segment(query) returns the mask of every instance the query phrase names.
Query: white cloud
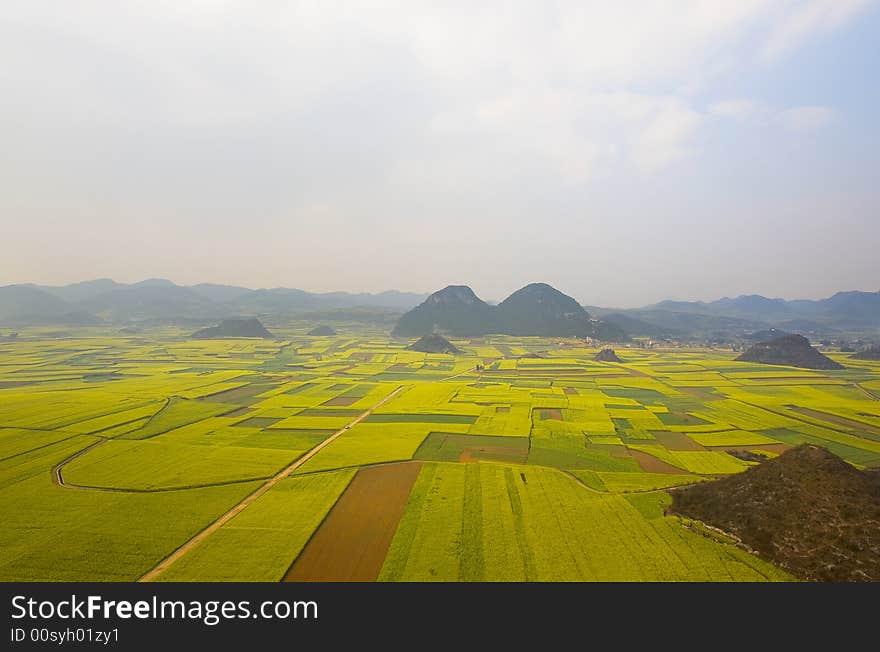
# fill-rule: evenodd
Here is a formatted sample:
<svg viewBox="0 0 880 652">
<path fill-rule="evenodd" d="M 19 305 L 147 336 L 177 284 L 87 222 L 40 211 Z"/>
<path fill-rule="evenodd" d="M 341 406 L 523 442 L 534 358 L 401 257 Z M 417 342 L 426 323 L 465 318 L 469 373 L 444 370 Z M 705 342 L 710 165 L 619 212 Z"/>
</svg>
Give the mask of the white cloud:
<svg viewBox="0 0 880 652">
<path fill-rule="evenodd" d="M 711 116 L 722 119 L 729 119 L 743 124 L 766 125 L 780 125 L 791 131 L 808 131 L 817 129 L 827 125 L 835 118 L 835 112 L 831 107 L 814 105 L 789 107 L 780 109 L 755 100 L 741 99 L 721 101 L 711 104 L 708 111 Z"/>
<path fill-rule="evenodd" d="M 596 161 L 616 150 L 643 168 L 658 169 L 684 156 L 702 119 L 692 105 L 691 92 L 731 67 L 743 65 L 742 49 L 756 31 L 771 32 L 764 51 L 775 55 L 803 44 L 811 35 L 838 27 L 858 13 L 868 0 L 678 0 L 672 12 L 668 0 L 566 1 L 550 4 L 521 1 L 440 5 L 428 2 L 341 3 L 332 7 L 318 2 L 255 4 L 237 0 L 155 2 L 81 3 L 67 11 L 50 1 L 31 0 L 13 5 L 0 25 L 0 56 L 7 61 L 28 62 L 6 71 L 4 94 L 46 120 L 82 120 L 100 123 L 217 127 L 252 124 L 325 109 L 326 103 L 373 92 L 378 102 L 389 85 L 398 85 L 416 96 L 424 94 L 425 115 L 413 117 L 427 127 L 451 119 L 491 136 L 503 151 L 532 151 L 556 161 L 562 178 L 586 180 Z M 712 104 L 708 113 L 746 121 L 760 114 L 758 103 L 739 101 Z M 404 115 L 414 107 L 404 100 L 388 109 Z"/>
<path fill-rule="evenodd" d="M 834 117 L 834 112 L 831 108 L 823 106 L 803 106 L 793 108 L 780 112 L 777 117 L 780 123 L 786 128 L 793 131 L 808 131 L 820 128 L 828 124 Z"/>
<path fill-rule="evenodd" d="M 869 5 L 874 0 L 807 0 L 799 2 L 784 3 L 787 7 L 781 13 L 777 21 L 771 25 L 771 30 L 761 53 L 764 60 L 773 60 L 794 50 L 812 37 L 830 32 L 838 28 L 850 20 Z"/>
<path fill-rule="evenodd" d="M 702 75 L 719 50 L 735 42 L 745 29 L 763 16 L 774 3 L 767 0 L 677 0 L 672 11 L 668 0 L 624 0 L 613 3 L 602 0 L 583 0 L 551 3 L 519 2 L 497 3 L 464 3 L 441 10 L 410 9 L 396 12 L 389 29 L 401 28 L 422 62 L 443 76 L 461 79 L 477 79 L 489 73 L 504 74 L 514 83 L 543 77 L 560 81 L 571 79 L 586 80 L 588 84 L 624 83 Z"/>
<path fill-rule="evenodd" d="M 691 141 L 704 117 L 678 97 L 624 92 L 594 92 L 538 88 L 488 99 L 469 110 L 457 110 L 438 116 L 433 126 L 441 139 L 452 135 L 487 136 L 500 150 L 499 158 L 506 159 L 508 164 L 516 158 L 530 159 L 555 173 L 566 184 L 580 184 L 589 182 L 597 165 L 614 164 L 644 172 L 654 172 L 685 157 L 690 150 Z"/>
<path fill-rule="evenodd" d="M 660 169 L 685 157 L 688 153 L 689 140 L 702 121 L 702 117 L 696 112 L 678 102 L 662 102 L 660 106 L 653 110 L 651 116 L 638 132 L 632 143 L 633 155 L 635 162 L 644 169 L 651 170 Z"/>
<path fill-rule="evenodd" d="M 741 97 L 760 57 L 776 60 L 857 18 L 866 0 L 583 0 L 437 3 L 426 0 L 369 2 L 195 1 L 11 0 L 0 15 L 0 142 L 0 174 L 9 189 L 0 195 L 0 225 L 10 232 L 27 227 L 33 246 L 0 242 L 0 264 L 14 271 L 70 246 L 51 223 L 90 216 L 92 232 L 105 222 L 123 237 L 129 222 L 155 220 L 158 232 L 207 224 L 218 240 L 229 230 L 230 250 L 262 251 L 266 266 L 296 264 L 296 273 L 323 268 L 321 244 L 380 254 L 371 273 L 379 287 L 401 249 L 420 262 L 424 232 L 409 227 L 415 217 L 438 224 L 436 237 L 473 241 L 474 260 L 490 269 L 502 254 L 485 254 L 482 244 L 507 233 L 511 244 L 532 245 L 553 221 L 571 220 L 569 241 L 601 242 L 575 223 L 591 215 L 594 231 L 627 200 L 633 226 L 665 209 L 672 216 L 693 216 L 693 191 L 673 188 L 680 178 L 663 171 L 696 158 L 688 173 L 711 172 L 719 157 L 701 151 L 710 129 L 732 129 L 733 123 L 802 130 L 821 127 L 833 117 L 832 98 L 817 96 L 808 107 L 772 105 L 759 97 Z M 104 260 L 108 248 L 89 243 L 82 259 Z M 652 185 L 664 188 L 654 201 L 641 201 Z M 298 236 L 308 238 L 292 257 L 288 250 Z M 158 243 L 144 264 L 155 264 L 162 251 Z M 512 269 L 527 258 L 507 251 Z M 654 242 L 646 242 L 641 252 L 649 260 Z M 540 210 L 543 219 L 514 219 Z M 249 229 L 236 230 L 245 215 Z M 732 181 L 724 192 L 739 194 Z"/>
<path fill-rule="evenodd" d="M 716 102 L 709 106 L 709 113 L 713 116 L 732 119 L 741 122 L 745 122 L 750 120 L 763 113 L 765 109 L 761 103 L 754 100 L 744 99 L 735 99 Z"/>
</svg>

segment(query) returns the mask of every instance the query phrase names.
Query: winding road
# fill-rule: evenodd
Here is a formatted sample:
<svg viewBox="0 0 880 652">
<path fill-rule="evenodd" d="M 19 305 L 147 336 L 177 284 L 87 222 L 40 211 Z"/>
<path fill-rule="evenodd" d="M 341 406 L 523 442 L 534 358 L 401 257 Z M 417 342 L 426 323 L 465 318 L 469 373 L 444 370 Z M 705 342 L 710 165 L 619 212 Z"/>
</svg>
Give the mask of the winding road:
<svg viewBox="0 0 880 652">
<path fill-rule="evenodd" d="M 102 491 L 115 491 L 111 488 L 108 488 L 80 487 L 76 485 L 67 484 L 64 480 L 62 472 L 64 467 L 71 462 L 95 448 L 107 442 L 108 438 L 101 438 L 66 458 L 55 465 L 52 469 L 52 478 L 54 483 L 59 486 L 69 489 L 84 489 Z"/>
</svg>

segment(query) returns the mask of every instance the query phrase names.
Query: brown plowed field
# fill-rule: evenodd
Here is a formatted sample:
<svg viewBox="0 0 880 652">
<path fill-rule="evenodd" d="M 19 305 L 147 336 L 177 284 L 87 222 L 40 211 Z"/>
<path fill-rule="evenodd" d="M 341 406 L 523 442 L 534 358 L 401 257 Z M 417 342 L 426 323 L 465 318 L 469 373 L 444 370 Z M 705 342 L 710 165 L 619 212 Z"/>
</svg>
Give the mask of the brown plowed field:
<svg viewBox="0 0 880 652">
<path fill-rule="evenodd" d="M 849 430 L 853 430 L 857 432 L 863 432 L 872 433 L 876 435 L 880 434 L 880 427 L 821 411 L 792 405 L 784 406 L 801 414 L 841 426 Z"/>
<path fill-rule="evenodd" d="M 352 396 L 339 396 L 341 397 L 336 397 L 324 402 L 322 405 L 330 407 L 341 406 L 349 406 L 358 401 L 362 397 Z"/>
<path fill-rule="evenodd" d="M 287 582 L 376 581 L 414 483 L 422 466 L 421 462 L 406 462 L 361 468 L 284 577 Z"/>
<path fill-rule="evenodd" d="M 629 452 L 632 458 L 634 458 L 643 471 L 651 473 L 682 474 L 686 474 L 686 471 L 670 464 L 642 451 L 634 450 L 630 449 Z"/>
<path fill-rule="evenodd" d="M 549 419 L 563 421 L 563 416 L 560 409 L 556 408 L 535 408 L 534 411 L 538 413 L 540 420 Z"/>
<path fill-rule="evenodd" d="M 669 450 L 678 451 L 701 451 L 706 449 L 694 440 L 683 433 L 672 431 L 656 431 L 650 431 L 654 436 L 663 446 Z"/>
</svg>

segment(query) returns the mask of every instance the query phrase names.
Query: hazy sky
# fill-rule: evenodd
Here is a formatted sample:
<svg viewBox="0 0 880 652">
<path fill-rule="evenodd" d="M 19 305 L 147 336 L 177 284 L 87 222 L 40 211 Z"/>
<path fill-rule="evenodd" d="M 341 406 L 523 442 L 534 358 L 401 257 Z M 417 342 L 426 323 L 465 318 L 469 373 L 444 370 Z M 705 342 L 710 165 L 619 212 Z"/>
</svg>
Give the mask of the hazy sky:
<svg viewBox="0 0 880 652">
<path fill-rule="evenodd" d="M 665 298 L 707 299 L 753 292 L 789 298 L 826 296 L 840 289 L 880 290 L 880 3 L 867 0 L 785 0 L 505 2 L 341 2 L 7 0 L 0 19 L 0 283 L 62 283 L 98 277 L 129 281 L 162 276 L 180 283 L 213 282 L 320 290 L 434 290 L 451 283 L 468 283 L 485 299 L 499 299 L 529 281 L 546 281 L 590 305 L 637 306 Z"/>
</svg>

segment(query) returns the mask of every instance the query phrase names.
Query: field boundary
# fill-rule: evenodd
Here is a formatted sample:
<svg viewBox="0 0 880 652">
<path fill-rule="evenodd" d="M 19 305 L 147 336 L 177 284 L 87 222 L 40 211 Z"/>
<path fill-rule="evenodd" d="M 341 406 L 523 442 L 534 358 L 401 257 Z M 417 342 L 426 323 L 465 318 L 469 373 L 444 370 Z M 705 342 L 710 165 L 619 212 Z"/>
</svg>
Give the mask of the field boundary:
<svg viewBox="0 0 880 652">
<path fill-rule="evenodd" d="M 59 440 L 58 440 L 16 453 L 0 459 L 0 462 L 2 462 L 33 452 L 52 446 L 59 443 L 67 441 L 76 437 L 84 436 L 80 434 L 72 434 Z M 44 431 L 48 433 L 53 431 Z"/>
<path fill-rule="evenodd" d="M 271 479 L 272 476 L 264 476 L 208 483 L 144 489 L 121 487 L 108 487 L 74 484 L 67 482 L 63 476 L 63 468 L 76 459 L 102 444 L 112 441 L 112 439 L 95 435 L 73 435 L 73 436 L 32 450 L 36 450 L 80 436 L 98 436 L 99 440 L 83 448 L 55 465 L 51 471 L 53 483 L 60 487 L 67 489 L 85 491 L 94 491 L 116 493 L 157 493 L 181 491 L 249 483 Z"/>
<path fill-rule="evenodd" d="M 62 470 L 64 466 L 97 447 L 110 440 L 107 438 L 99 438 L 98 440 L 71 455 L 55 465 L 51 470 L 53 481 L 55 484 L 61 487 L 72 489 L 78 488 L 74 485 L 70 485 L 66 484 L 63 478 Z M 84 435 L 87 436 L 94 436 L 92 435 Z"/>
<path fill-rule="evenodd" d="M 862 386 L 858 381 L 853 384 L 864 393 L 874 400 L 880 401 L 880 396 L 875 395 L 875 394 L 866 388 Z"/>
<path fill-rule="evenodd" d="M 87 485 L 80 485 L 70 484 L 65 481 L 61 486 L 68 489 L 88 491 L 95 491 L 119 493 L 159 493 L 185 491 L 190 490 L 225 486 L 250 483 L 269 480 L 272 476 L 262 476 L 249 478 L 224 481 L 213 483 L 186 485 L 181 485 L 170 487 L 164 487 L 148 489 L 144 489 L 120 487 L 106 487 Z"/>
<path fill-rule="evenodd" d="M 361 468 L 355 473 L 345 490 L 327 513 L 282 577 L 281 582 L 377 581 L 414 486 L 425 463 L 419 460 L 407 460 L 401 462 Z"/>
<path fill-rule="evenodd" d="M 403 390 L 407 386 L 401 385 L 344 427 L 308 451 L 268 480 L 254 491 L 171 553 L 145 574 L 138 578 L 138 582 L 152 582 L 196 546 L 231 520 L 256 500 L 288 476 L 295 470 L 347 431 L 349 427 L 353 426 L 367 418 L 373 411 L 386 403 Z"/>
<path fill-rule="evenodd" d="M 306 548 L 312 541 L 317 533 L 327 520 L 335 505 L 335 502 L 327 511 L 315 529 L 311 532 L 300 550 L 287 567 L 282 574 L 276 581 L 280 583 L 285 581 L 284 579 L 291 570 L 293 566 Z M 341 498 L 348 489 L 357 473 L 361 467 L 343 467 L 345 468 L 311 472 L 293 476 L 299 478 L 322 473 L 336 473 L 354 468 L 355 472 L 351 476 L 348 482 L 337 499 Z M 388 464 L 395 464 L 401 462 L 391 462 Z"/>
</svg>

